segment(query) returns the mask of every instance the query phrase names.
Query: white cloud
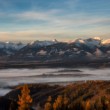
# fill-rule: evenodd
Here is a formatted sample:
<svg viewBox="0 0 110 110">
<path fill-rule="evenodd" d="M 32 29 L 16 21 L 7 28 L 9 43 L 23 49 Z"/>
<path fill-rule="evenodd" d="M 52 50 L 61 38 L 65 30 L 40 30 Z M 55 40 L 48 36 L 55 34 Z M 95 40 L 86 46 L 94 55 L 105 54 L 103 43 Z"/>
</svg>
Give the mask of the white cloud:
<svg viewBox="0 0 110 110">
<path fill-rule="evenodd" d="M 52 18 L 56 16 L 54 15 L 61 12 L 61 10 L 58 10 L 54 9 L 52 10 L 43 12 L 35 11 L 29 11 L 18 13 L 10 14 L 10 16 L 20 20 L 42 20 L 47 21 L 51 20 L 51 16 Z"/>
<path fill-rule="evenodd" d="M 18 19 L 23 20 L 47 20 L 48 19 L 48 15 L 44 13 L 36 12 L 26 12 L 24 13 L 19 13 L 14 15 L 12 15 Z"/>
<path fill-rule="evenodd" d="M 99 16 L 93 15 L 95 16 L 91 16 L 87 13 L 78 13 L 68 14 L 70 13 L 65 14 L 65 12 L 61 10 L 51 10 L 49 11 L 42 12 L 34 11 L 30 11 L 19 13 L 0 13 L 0 17 L 1 16 L 6 18 L 7 17 L 14 20 L 12 21 L 15 23 L 9 23 L 14 25 L 13 26 L 9 28 L 13 30 L 16 29 L 17 29 L 16 31 L 12 32 L 0 32 L 0 39 L 5 39 L 3 40 L 10 39 L 15 39 L 13 40 L 19 39 L 17 40 L 23 39 L 27 39 L 29 40 L 38 38 L 43 39 L 54 39 L 56 36 L 58 39 L 62 39 L 62 37 L 66 39 L 69 39 L 68 36 L 87 36 L 85 35 L 92 36 L 101 36 L 106 35 L 106 37 L 110 35 L 109 30 L 110 27 L 105 25 L 105 24 L 110 23 L 110 19 L 106 17 Z M 40 21 L 38 20 L 45 21 L 45 24 L 40 25 L 36 23 L 37 22 L 35 21 Z M 29 22 L 32 21 L 35 23 L 30 26 L 30 23 L 28 26 L 28 21 Z M 27 26 L 21 23 L 25 21 L 27 24 Z M 20 27 L 18 27 L 18 26 L 20 22 Z M 61 38 L 58 38 L 59 37 Z"/>
<path fill-rule="evenodd" d="M 1 16 L 7 17 L 11 19 L 13 19 L 13 23 L 15 20 L 16 24 L 21 22 L 21 25 L 23 25 L 22 22 L 27 21 L 27 24 L 31 21 L 35 22 L 35 24 L 33 24 L 33 26 L 36 25 L 36 27 L 39 27 L 39 24 L 36 24 L 36 20 L 37 21 L 42 20 L 40 21 L 45 21 L 46 24 L 44 24 L 48 27 L 49 25 L 52 29 L 52 27 L 63 28 L 64 30 L 64 28 L 68 29 L 70 26 L 70 28 L 73 27 L 93 25 L 97 24 L 96 25 L 98 26 L 100 24 L 110 23 L 110 19 L 106 17 L 99 16 L 93 15 L 95 16 L 91 16 L 87 13 L 78 13 L 68 14 L 61 10 L 57 10 L 55 9 L 53 10 L 40 12 L 36 11 L 29 11 L 18 13 L 0 13 Z"/>
<path fill-rule="evenodd" d="M 64 12 L 61 12 L 61 10 L 58 11 L 57 9 L 56 11 L 54 10 L 46 12 L 40 12 L 32 11 L 20 13 L 10 15 L 12 16 L 10 17 L 15 17 L 16 19 L 16 21 L 37 21 L 39 20 L 44 21 L 46 22 L 48 26 L 54 26 L 65 27 L 65 26 L 69 27 L 74 26 L 89 25 L 98 24 L 105 23 L 109 23 L 110 21 L 110 19 L 105 17 L 90 16 L 87 14 L 83 13 L 73 14 L 69 14 L 65 15 L 65 14 L 64 15 L 62 13 L 64 13 Z M 58 14 L 60 13 L 62 14 L 62 16 L 58 16 L 57 14 Z"/>
</svg>

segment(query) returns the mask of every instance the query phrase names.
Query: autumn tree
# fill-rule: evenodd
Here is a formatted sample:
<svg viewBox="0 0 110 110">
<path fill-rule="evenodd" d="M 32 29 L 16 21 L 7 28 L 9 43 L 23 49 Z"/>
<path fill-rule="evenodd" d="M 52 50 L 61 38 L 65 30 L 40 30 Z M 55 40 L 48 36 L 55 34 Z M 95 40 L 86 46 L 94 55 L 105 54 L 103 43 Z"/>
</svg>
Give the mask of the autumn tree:
<svg viewBox="0 0 110 110">
<path fill-rule="evenodd" d="M 45 105 L 44 110 L 52 110 L 52 107 L 51 103 L 52 99 L 51 96 L 49 96 Z"/>
<path fill-rule="evenodd" d="M 21 94 L 22 95 L 18 95 L 18 100 L 19 98 L 18 102 L 18 106 L 19 104 L 18 110 L 30 110 L 30 107 L 32 103 L 32 99 L 30 95 L 30 91 L 27 85 L 25 85 L 22 87 Z"/>
<path fill-rule="evenodd" d="M 53 105 L 53 109 L 56 110 L 61 110 L 62 108 L 63 103 L 63 99 L 62 95 L 59 95 L 55 101 Z"/>
<path fill-rule="evenodd" d="M 63 100 L 64 110 L 68 109 L 69 99 L 66 95 L 66 93 L 63 98 Z"/>
<path fill-rule="evenodd" d="M 85 110 L 90 110 L 91 106 L 90 105 L 90 101 L 87 101 L 85 106 Z"/>
<path fill-rule="evenodd" d="M 106 110 L 110 108 L 110 104 L 108 99 L 104 96 L 102 97 L 101 98 L 101 102 L 103 106 L 103 109 Z"/>
</svg>

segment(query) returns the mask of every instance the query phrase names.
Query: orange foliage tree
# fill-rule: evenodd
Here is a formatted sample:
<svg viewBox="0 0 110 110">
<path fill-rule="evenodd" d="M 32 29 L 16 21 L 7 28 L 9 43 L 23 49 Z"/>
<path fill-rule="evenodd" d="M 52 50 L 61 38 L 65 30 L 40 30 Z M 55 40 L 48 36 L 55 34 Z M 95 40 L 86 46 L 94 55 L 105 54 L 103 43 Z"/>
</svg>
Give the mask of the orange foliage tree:
<svg viewBox="0 0 110 110">
<path fill-rule="evenodd" d="M 44 110 L 52 110 L 52 104 L 51 106 L 52 97 L 50 95 L 47 100 L 47 103 L 45 105 Z"/>
<path fill-rule="evenodd" d="M 91 108 L 90 101 L 87 101 L 85 106 L 85 110 L 90 110 Z"/>
<path fill-rule="evenodd" d="M 59 95 L 55 101 L 53 105 L 53 109 L 56 110 L 61 110 L 63 103 L 63 99 L 62 95 Z"/>
<path fill-rule="evenodd" d="M 32 103 L 32 99 L 30 95 L 30 91 L 27 85 L 24 85 L 21 91 L 21 95 L 18 95 L 18 100 L 19 98 L 18 102 L 18 106 L 19 104 L 18 110 L 30 110 L 30 107 Z"/>
</svg>

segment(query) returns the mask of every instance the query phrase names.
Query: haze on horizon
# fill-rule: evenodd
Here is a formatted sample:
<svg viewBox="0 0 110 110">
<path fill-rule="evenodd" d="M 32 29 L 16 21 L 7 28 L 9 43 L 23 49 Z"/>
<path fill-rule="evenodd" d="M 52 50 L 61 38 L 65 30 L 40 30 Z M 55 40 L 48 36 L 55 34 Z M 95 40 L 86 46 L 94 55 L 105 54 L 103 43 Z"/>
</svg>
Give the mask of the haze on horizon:
<svg viewBox="0 0 110 110">
<path fill-rule="evenodd" d="M 0 41 L 22 41 L 43 40 L 50 40 L 55 39 L 64 41 L 66 40 L 70 40 L 78 38 L 86 38 L 99 36 L 103 39 L 106 39 L 110 37 L 110 30 L 109 32 L 110 26 L 110 0 L 0 0 Z"/>
</svg>

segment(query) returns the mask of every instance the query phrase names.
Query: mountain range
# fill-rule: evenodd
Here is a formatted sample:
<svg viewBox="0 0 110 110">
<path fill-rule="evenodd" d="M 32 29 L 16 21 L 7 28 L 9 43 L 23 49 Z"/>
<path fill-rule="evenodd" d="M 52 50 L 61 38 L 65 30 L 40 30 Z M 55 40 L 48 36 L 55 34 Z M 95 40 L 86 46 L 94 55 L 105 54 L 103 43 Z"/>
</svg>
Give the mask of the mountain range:
<svg viewBox="0 0 110 110">
<path fill-rule="evenodd" d="M 56 40 L 52 41 L 36 41 L 29 43 L 25 44 L 20 42 L 21 43 L 4 42 L 0 42 L 0 61 L 4 61 L 2 60 L 9 61 L 29 61 L 44 62 L 48 62 L 67 61 L 75 61 L 73 62 L 82 61 L 91 61 L 95 59 L 107 59 L 107 61 L 110 57 L 110 39 L 106 40 L 102 40 L 98 37 L 94 37 L 96 38 L 81 39 L 77 39 L 73 41 L 69 42 L 61 42 Z"/>
</svg>

